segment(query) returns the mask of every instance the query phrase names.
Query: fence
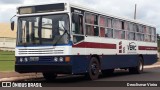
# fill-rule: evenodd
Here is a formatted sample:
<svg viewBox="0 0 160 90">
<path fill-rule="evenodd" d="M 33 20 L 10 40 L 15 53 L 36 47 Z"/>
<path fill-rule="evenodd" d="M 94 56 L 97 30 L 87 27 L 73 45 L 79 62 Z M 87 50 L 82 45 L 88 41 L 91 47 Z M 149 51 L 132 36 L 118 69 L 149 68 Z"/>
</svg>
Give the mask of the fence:
<svg viewBox="0 0 160 90">
<path fill-rule="evenodd" d="M 0 50 L 7 51 L 15 51 L 16 42 L 16 38 L 12 38 L 4 37 L 0 37 Z"/>
</svg>

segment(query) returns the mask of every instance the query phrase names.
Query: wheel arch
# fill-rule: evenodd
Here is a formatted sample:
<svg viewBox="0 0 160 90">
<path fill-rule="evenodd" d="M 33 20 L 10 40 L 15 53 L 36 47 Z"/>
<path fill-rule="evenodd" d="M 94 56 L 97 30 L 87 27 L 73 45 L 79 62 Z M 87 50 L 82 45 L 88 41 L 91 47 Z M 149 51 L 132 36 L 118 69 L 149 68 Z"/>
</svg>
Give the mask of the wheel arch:
<svg viewBox="0 0 160 90">
<path fill-rule="evenodd" d="M 144 63 L 144 58 L 142 54 L 137 55 L 142 58 L 142 62 Z"/>
<path fill-rule="evenodd" d="M 97 58 L 98 61 L 101 67 L 101 59 L 99 55 L 95 54 L 90 57 L 92 58 L 93 57 Z"/>
</svg>

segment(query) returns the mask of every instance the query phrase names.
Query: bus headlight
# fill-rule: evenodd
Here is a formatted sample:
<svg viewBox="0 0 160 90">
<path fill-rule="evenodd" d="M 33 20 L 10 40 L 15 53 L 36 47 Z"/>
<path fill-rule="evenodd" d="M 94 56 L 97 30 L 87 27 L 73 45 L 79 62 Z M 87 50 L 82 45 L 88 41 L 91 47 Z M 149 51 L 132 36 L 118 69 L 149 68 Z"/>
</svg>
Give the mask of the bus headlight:
<svg viewBox="0 0 160 90">
<path fill-rule="evenodd" d="M 24 58 L 24 61 L 27 62 L 28 62 L 28 58 Z"/>
<path fill-rule="evenodd" d="M 58 58 L 56 57 L 54 57 L 54 62 L 58 62 Z"/>
<path fill-rule="evenodd" d="M 23 62 L 23 58 L 20 58 L 20 62 Z"/>
<path fill-rule="evenodd" d="M 63 62 L 64 61 L 63 57 L 60 57 L 59 60 L 61 62 Z"/>
</svg>

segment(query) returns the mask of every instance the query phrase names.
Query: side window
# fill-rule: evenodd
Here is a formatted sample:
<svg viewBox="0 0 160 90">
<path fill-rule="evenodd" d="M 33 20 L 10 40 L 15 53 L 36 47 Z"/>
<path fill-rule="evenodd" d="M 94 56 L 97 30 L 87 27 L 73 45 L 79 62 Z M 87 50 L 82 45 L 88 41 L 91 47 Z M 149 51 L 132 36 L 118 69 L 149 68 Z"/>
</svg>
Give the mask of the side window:
<svg viewBox="0 0 160 90">
<path fill-rule="evenodd" d="M 86 35 L 93 36 L 99 36 L 99 31 L 98 26 L 86 25 Z"/>
<path fill-rule="evenodd" d="M 98 26 L 94 26 L 94 36 L 99 36 L 99 30 Z"/>
<path fill-rule="evenodd" d="M 125 30 L 129 30 L 129 22 L 126 21 L 124 24 L 124 28 Z"/>
<path fill-rule="evenodd" d="M 135 33 L 133 32 L 128 32 L 128 39 L 131 40 L 135 40 Z"/>
<path fill-rule="evenodd" d="M 139 28 L 139 32 L 142 33 L 143 33 L 143 29 L 142 25 L 139 25 L 138 28 Z"/>
<path fill-rule="evenodd" d="M 100 30 L 100 37 L 105 37 L 105 28 L 101 27 Z"/>
<path fill-rule="evenodd" d="M 157 38 L 156 33 L 156 32 L 155 28 L 147 26 L 143 26 L 144 34 L 145 34 L 144 37 L 144 41 L 149 42 L 156 42 L 156 36 Z"/>
<path fill-rule="evenodd" d="M 151 36 L 149 35 L 145 35 L 145 41 L 150 42 L 151 40 Z"/>
<path fill-rule="evenodd" d="M 114 38 L 119 39 L 125 39 L 125 31 L 119 30 L 114 30 Z"/>
<path fill-rule="evenodd" d="M 144 41 L 144 34 L 141 34 L 141 41 Z"/>
<path fill-rule="evenodd" d="M 156 41 L 155 38 L 156 40 L 155 36 L 152 36 L 151 38 L 151 42 L 155 42 Z"/>
<path fill-rule="evenodd" d="M 147 34 L 151 33 L 149 31 L 149 27 L 146 27 L 146 34 Z"/>
<path fill-rule="evenodd" d="M 73 43 L 77 43 L 83 40 L 84 40 L 84 36 L 83 23 L 83 16 L 76 13 L 73 13 L 72 16 L 72 25 L 73 39 Z"/>
<path fill-rule="evenodd" d="M 146 33 L 146 26 L 143 26 L 143 33 L 147 34 Z"/>
<path fill-rule="evenodd" d="M 117 19 L 113 19 L 113 23 L 112 21 L 113 27 L 115 29 L 122 29 L 122 22 L 121 21 Z"/>
<path fill-rule="evenodd" d="M 151 38 L 151 42 L 156 42 L 156 32 L 155 28 L 151 27 L 151 36 L 152 34 Z"/>
<path fill-rule="evenodd" d="M 99 36 L 99 32 L 98 21 L 98 16 L 90 13 L 85 13 L 85 23 L 86 31 L 86 35 L 93 36 Z M 102 24 L 103 24 L 103 23 L 102 22 Z"/>
<path fill-rule="evenodd" d="M 103 16 L 100 16 L 99 21 L 99 25 L 102 27 L 107 27 L 107 18 Z"/>
<path fill-rule="evenodd" d="M 135 30 L 136 32 L 140 32 L 139 27 L 139 25 L 137 24 L 135 24 Z"/>
<path fill-rule="evenodd" d="M 94 34 L 94 26 L 88 25 L 86 25 L 86 35 L 88 35 L 93 36 Z"/>
<path fill-rule="evenodd" d="M 154 34 L 156 37 L 156 28 L 152 28 L 154 29 Z"/>
<path fill-rule="evenodd" d="M 85 22 L 89 24 L 99 25 L 98 24 L 98 16 L 90 13 L 85 13 Z"/>
<path fill-rule="evenodd" d="M 109 28 L 108 28 L 106 29 L 105 30 L 105 36 L 109 38 L 113 38 L 113 29 Z"/>
<path fill-rule="evenodd" d="M 121 35 L 120 30 L 114 30 L 114 38 L 119 39 L 121 39 Z"/>
<path fill-rule="evenodd" d="M 106 28 L 108 24 L 107 23 L 107 18 L 104 16 L 99 16 L 99 20 L 100 32 L 100 37 L 105 37 L 105 28 Z"/>
<path fill-rule="evenodd" d="M 129 31 L 133 31 L 131 32 L 135 31 L 133 29 L 133 23 L 129 23 Z"/>
<path fill-rule="evenodd" d="M 141 41 L 141 34 L 139 33 L 136 34 L 136 39 L 137 41 Z"/>
<path fill-rule="evenodd" d="M 124 30 L 125 30 L 125 22 L 123 21 L 121 21 L 121 29 Z"/>
<path fill-rule="evenodd" d="M 125 31 L 121 31 L 121 39 L 125 39 Z"/>
<path fill-rule="evenodd" d="M 149 27 L 149 32 L 150 36 L 152 33 L 152 29 L 153 28 Z"/>
<path fill-rule="evenodd" d="M 83 16 L 82 15 L 78 15 L 76 16 L 76 14 L 72 14 L 72 32 L 73 32 L 73 34 L 80 34 L 80 35 L 83 35 L 85 33 L 83 32 L 84 30 L 83 30 Z M 74 17 L 75 19 L 73 19 Z M 77 17 L 77 18 L 76 18 Z"/>
<path fill-rule="evenodd" d="M 112 19 L 111 18 L 107 18 L 107 27 L 112 28 Z"/>
<path fill-rule="evenodd" d="M 151 28 L 151 35 L 154 35 L 154 28 Z"/>
<path fill-rule="evenodd" d="M 133 24 L 133 32 L 137 32 L 138 31 L 137 26 L 137 24 Z"/>
</svg>

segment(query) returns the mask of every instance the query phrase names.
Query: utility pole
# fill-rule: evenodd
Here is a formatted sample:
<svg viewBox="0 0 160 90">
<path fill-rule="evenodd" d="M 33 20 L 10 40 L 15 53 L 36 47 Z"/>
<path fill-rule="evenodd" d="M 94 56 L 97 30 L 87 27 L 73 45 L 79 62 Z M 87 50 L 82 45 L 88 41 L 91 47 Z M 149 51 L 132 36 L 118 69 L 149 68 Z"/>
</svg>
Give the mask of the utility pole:
<svg viewBox="0 0 160 90">
<path fill-rule="evenodd" d="M 134 15 L 134 19 L 136 20 L 137 8 L 137 4 L 135 4 L 135 8 Z"/>
</svg>

